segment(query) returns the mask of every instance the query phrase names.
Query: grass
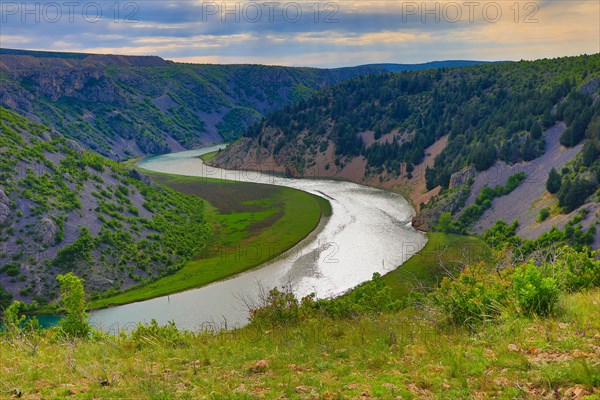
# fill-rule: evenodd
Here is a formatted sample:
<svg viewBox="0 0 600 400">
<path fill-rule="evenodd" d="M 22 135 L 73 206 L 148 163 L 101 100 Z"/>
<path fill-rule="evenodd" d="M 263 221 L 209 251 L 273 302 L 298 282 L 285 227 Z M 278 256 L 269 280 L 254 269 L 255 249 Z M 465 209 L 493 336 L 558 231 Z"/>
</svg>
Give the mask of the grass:
<svg viewBox="0 0 600 400">
<path fill-rule="evenodd" d="M 324 199 L 298 190 L 270 185 L 250 183 L 221 181 L 213 179 L 177 176 L 152 173 L 151 176 L 158 182 L 186 194 L 195 195 L 207 200 L 206 217 L 212 223 L 214 233 L 211 241 L 204 251 L 174 274 L 148 284 L 111 297 L 97 300 L 91 303 L 91 309 L 107 307 L 149 299 L 203 286 L 226 278 L 263 264 L 291 248 L 316 228 L 322 216 L 330 215 L 331 211 L 329 203 Z"/>
<path fill-rule="evenodd" d="M 135 336 L 107 336 L 85 340 L 63 341 L 49 331 L 41 334 L 41 338 L 0 339 L 1 369 L 0 396 L 28 398 L 118 399 L 123 398 L 148 399 L 375 399 L 528 399 L 557 398 L 598 399 L 600 376 L 598 337 L 600 328 L 600 289 L 563 297 L 558 315 L 544 319 L 509 316 L 474 333 L 466 329 L 441 325 L 421 310 L 410 308 L 398 312 L 347 319 L 314 318 L 297 325 L 266 330 L 253 325 L 238 330 L 219 333 L 182 334 L 171 330 Z M 36 353 L 31 352 L 31 340 L 38 342 Z"/>
<path fill-rule="evenodd" d="M 208 153 L 207 153 L 200 156 L 201 159 L 206 162 L 212 160 L 219 152 L 220 151 L 216 151 Z"/>
<path fill-rule="evenodd" d="M 428 237 L 428 242 L 424 248 L 397 269 L 389 273 L 383 277 L 384 282 L 391 288 L 393 297 L 400 298 L 408 293 L 413 287 L 434 286 L 447 274 L 446 270 L 452 272 L 457 272 L 467 263 L 480 260 L 489 260 L 491 256 L 491 250 L 480 237 L 434 232 L 429 232 Z"/>
</svg>

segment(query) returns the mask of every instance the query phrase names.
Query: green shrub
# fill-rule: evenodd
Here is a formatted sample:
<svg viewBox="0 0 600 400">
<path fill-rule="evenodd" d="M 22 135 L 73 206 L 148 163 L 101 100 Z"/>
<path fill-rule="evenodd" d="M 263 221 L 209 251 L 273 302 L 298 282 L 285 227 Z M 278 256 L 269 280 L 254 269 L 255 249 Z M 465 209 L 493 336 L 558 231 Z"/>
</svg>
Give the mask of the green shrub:
<svg viewBox="0 0 600 400">
<path fill-rule="evenodd" d="M 561 288 L 571 292 L 600 286 L 600 251 L 594 251 L 590 252 L 584 251 L 577 251 L 570 247 L 565 246 L 557 251 L 558 255 L 554 260 L 554 262 L 545 264 L 546 273 L 555 277 Z"/>
<path fill-rule="evenodd" d="M 513 275 L 513 292 L 520 311 L 526 314 L 550 315 L 554 309 L 558 301 L 560 290 L 555 279 L 550 277 L 544 277 L 538 267 L 531 263 L 516 269 Z"/>
<path fill-rule="evenodd" d="M 546 220 L 550 215 L 549 209 L 547 208 L 542 208 L 539 213 L 538 220 L 538 222 L 542 222 Z"/>
<path fill-rule="evenodd" d="M 255 324 L 262 325 L 286 325 L 296 323 L 300 315 L 300 303 L 291 291 L 284 291 L 274 288 L 268 293 L 266 298 L 262 307 L 254 308 L 250 309 L 250 321 Z"/>
<path fill-rule="evenodd" d="M 492 320 L 498 316 L 509 301 L 509 282 L 500 275 L 489 270 L 484 264 L 480 263 L 466 268 L 456 279 L 445 277 L 442 281 L 440 288 L 432 294 L 433 303 L 440 307 L 451 323 L 462 325 L 473 326 L 483 321 Z"/>
<path fill-rule="evenodd" d="M 193 335 L 189 332 L 178 329 L 173 321 L 169 321 L 167 325 L 160 326 L 155 319 L 152 319 L 150 324 L 146 325 L 139 323 L 130 336 L 130 340 L 135 344 L 136 348 L 142 348 L 147 345 L 155 345 L 157 342 L 164 346 L 165 345 L 180 346 L 185 342 L 185 338 Z"/>
</svg>

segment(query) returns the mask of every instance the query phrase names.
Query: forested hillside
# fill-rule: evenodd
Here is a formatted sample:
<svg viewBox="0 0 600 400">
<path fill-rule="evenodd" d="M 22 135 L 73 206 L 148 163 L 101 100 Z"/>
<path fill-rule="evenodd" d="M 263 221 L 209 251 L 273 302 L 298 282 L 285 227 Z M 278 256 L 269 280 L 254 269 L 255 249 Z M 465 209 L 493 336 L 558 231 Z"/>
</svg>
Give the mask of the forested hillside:
<svg viewBox="0 0 600 400">
<path fill-rule="evenodd" d="M 75 141 L 66 139 L 56 131 L 28 120 L 0 106 L 0 298 L 7 300 L 6 291 L 18 299 L 35 300 L 42 303 L 57 296 L 55 275 L 71 270 L 86 279 L 87 290 L 92 293 L 123 289 L 138 283 L 175 271 L 206 245 L 210 230 L 204 218 L 204 202 L 197 197 L 189 196 L 155 185 L 148 177 L 84 149 Z"/>
<path fill-rule="evenodd" d="M 290 174 L 300 176 L 337 176 L 382 186 L 389 182 L 401 188 L 403 180 L 412 181 L 414 169 L 430 156 L 431 146 L 440 148 L 431 163 L 421 170 L 417 179 L 426 180 L 426 192 L 436 190 L 435 194 L 451 191 L 458 196 L 458 186 L 469 186 L 470 177 L 493 166 L 498 162 L 511 165 L 534 161 L 546 151 L 545 131 L 560 122 L 568 126 L 560 136 L 561 146 L 574 147 L 587 138 L 583 153 L 571 168 L 566 168 L 558 192 L 561 207 L 566 211 L 573 211 L 597 190 L 600 179 L 600 91 L 600 54 L 537 61 L 496 64 L 359 77 L 332 87 L 309 99 L 302 100 L 270 115 L 248 129 L 243 138 L 213 162 L 232 168 L 251 167 L 265 161 Z"/>
<path fill-rule="evenodd" d="M 77 140 L 83 145 L 115 160 L 145 154 L 158 154 L 238 139 L 247 127 L 269 113 L 295 101 L 309 98 L 319 90 L 346 79 L 362 75 L 383 73 L 393 69 L 419 69 L 435 67 L 439 64 L 364 66 L 333 69 L 298 68 L 255 65 L 234 65 L 182 64 L 164 60 L 155 56 L 127 56 L 46 52 L 0 49 L 0 104 L 46 125 L 59 130 L 67 137 Z M 455 61 L 454 63 L 478 63 L 474 61 Z"/>
</svg>

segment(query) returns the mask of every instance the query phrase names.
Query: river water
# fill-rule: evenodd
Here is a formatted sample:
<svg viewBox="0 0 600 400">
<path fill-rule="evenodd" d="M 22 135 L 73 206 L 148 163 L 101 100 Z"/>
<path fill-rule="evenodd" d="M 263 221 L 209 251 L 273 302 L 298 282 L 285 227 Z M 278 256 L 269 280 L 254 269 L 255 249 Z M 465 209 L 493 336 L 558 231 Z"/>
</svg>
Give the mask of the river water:
<svg viewBox="0 0 600 400">
<path fill-rule="evenodd" d="M 265 290 L 283 286 L 291 288 L 299 298 L 314 292 L 319 298 L 338 296 L 370 279 L 375 272 L 385 274 L 399 266 L 424 247 L 427 238 L 410 225 L 415 212 L 404 198 L 396 194 L 348 182 L 329 180 L 293 179 L 263 173 L 244 171 L 229 171 L 206 166 L 198 156 L 216 150 L 225 146 L 214 146 L 207 148 L 147 158 L 139 163 L 139 167 L 153 171 L 175 174 L 271 184 L 295 188 L 327 198 L 332 206 L 332 216 L 322 220 L 318 228 L 291 250 L 267 264 L 224 281 L 173 295 L 93 312 L 89 321 L 95 326 L 105 331 L 129 330 L 139 322 L 146 323 L 155 318 L 161 325 L 173 320 L 178 327 L 192 330 L 229 328 L 242 326 L 248 322 L 248 304 L 256 304 Z"/>
</svg>

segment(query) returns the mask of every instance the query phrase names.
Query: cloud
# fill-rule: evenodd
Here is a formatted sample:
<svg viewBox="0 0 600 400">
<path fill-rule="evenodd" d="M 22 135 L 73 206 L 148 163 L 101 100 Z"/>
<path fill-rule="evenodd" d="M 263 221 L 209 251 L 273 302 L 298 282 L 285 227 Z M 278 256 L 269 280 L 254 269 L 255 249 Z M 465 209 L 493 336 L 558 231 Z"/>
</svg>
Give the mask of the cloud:
<svg viewBox="0 0 600 400">
<path fill-rule="evenodd" d="M 2 3 L 2 25 L 1 46 L 6 47 L 126 54 L 154 54 L 170 59 L 191 62 L 244 62 L 328 67 L 380 62 L 420 62 L 442 59 L 468 58 L 485 60 L 537 58 L 600 52 L 600 2 L 551 0 L 534 2 L 477 1 L 473 3 L 449 1 L 420 1 L 416 2 L 392 0 L 321 2 L 280 2 L 270 8 L 261 2 L 227 0 L 215 2 L 193 1 L 96 2 L 101 6 L 102 19 L 93 23 L 94 12 L 82 13 L 88 1 L 80 2 L 77 10 L 70 16 L 64 7 L 60 21 L 51 22 L 57 15 L 42 11 L 49 1 Z M 22 15 L 24 3 L 29 7 L 39 6 L 39 15 Z"/>
</svg>

